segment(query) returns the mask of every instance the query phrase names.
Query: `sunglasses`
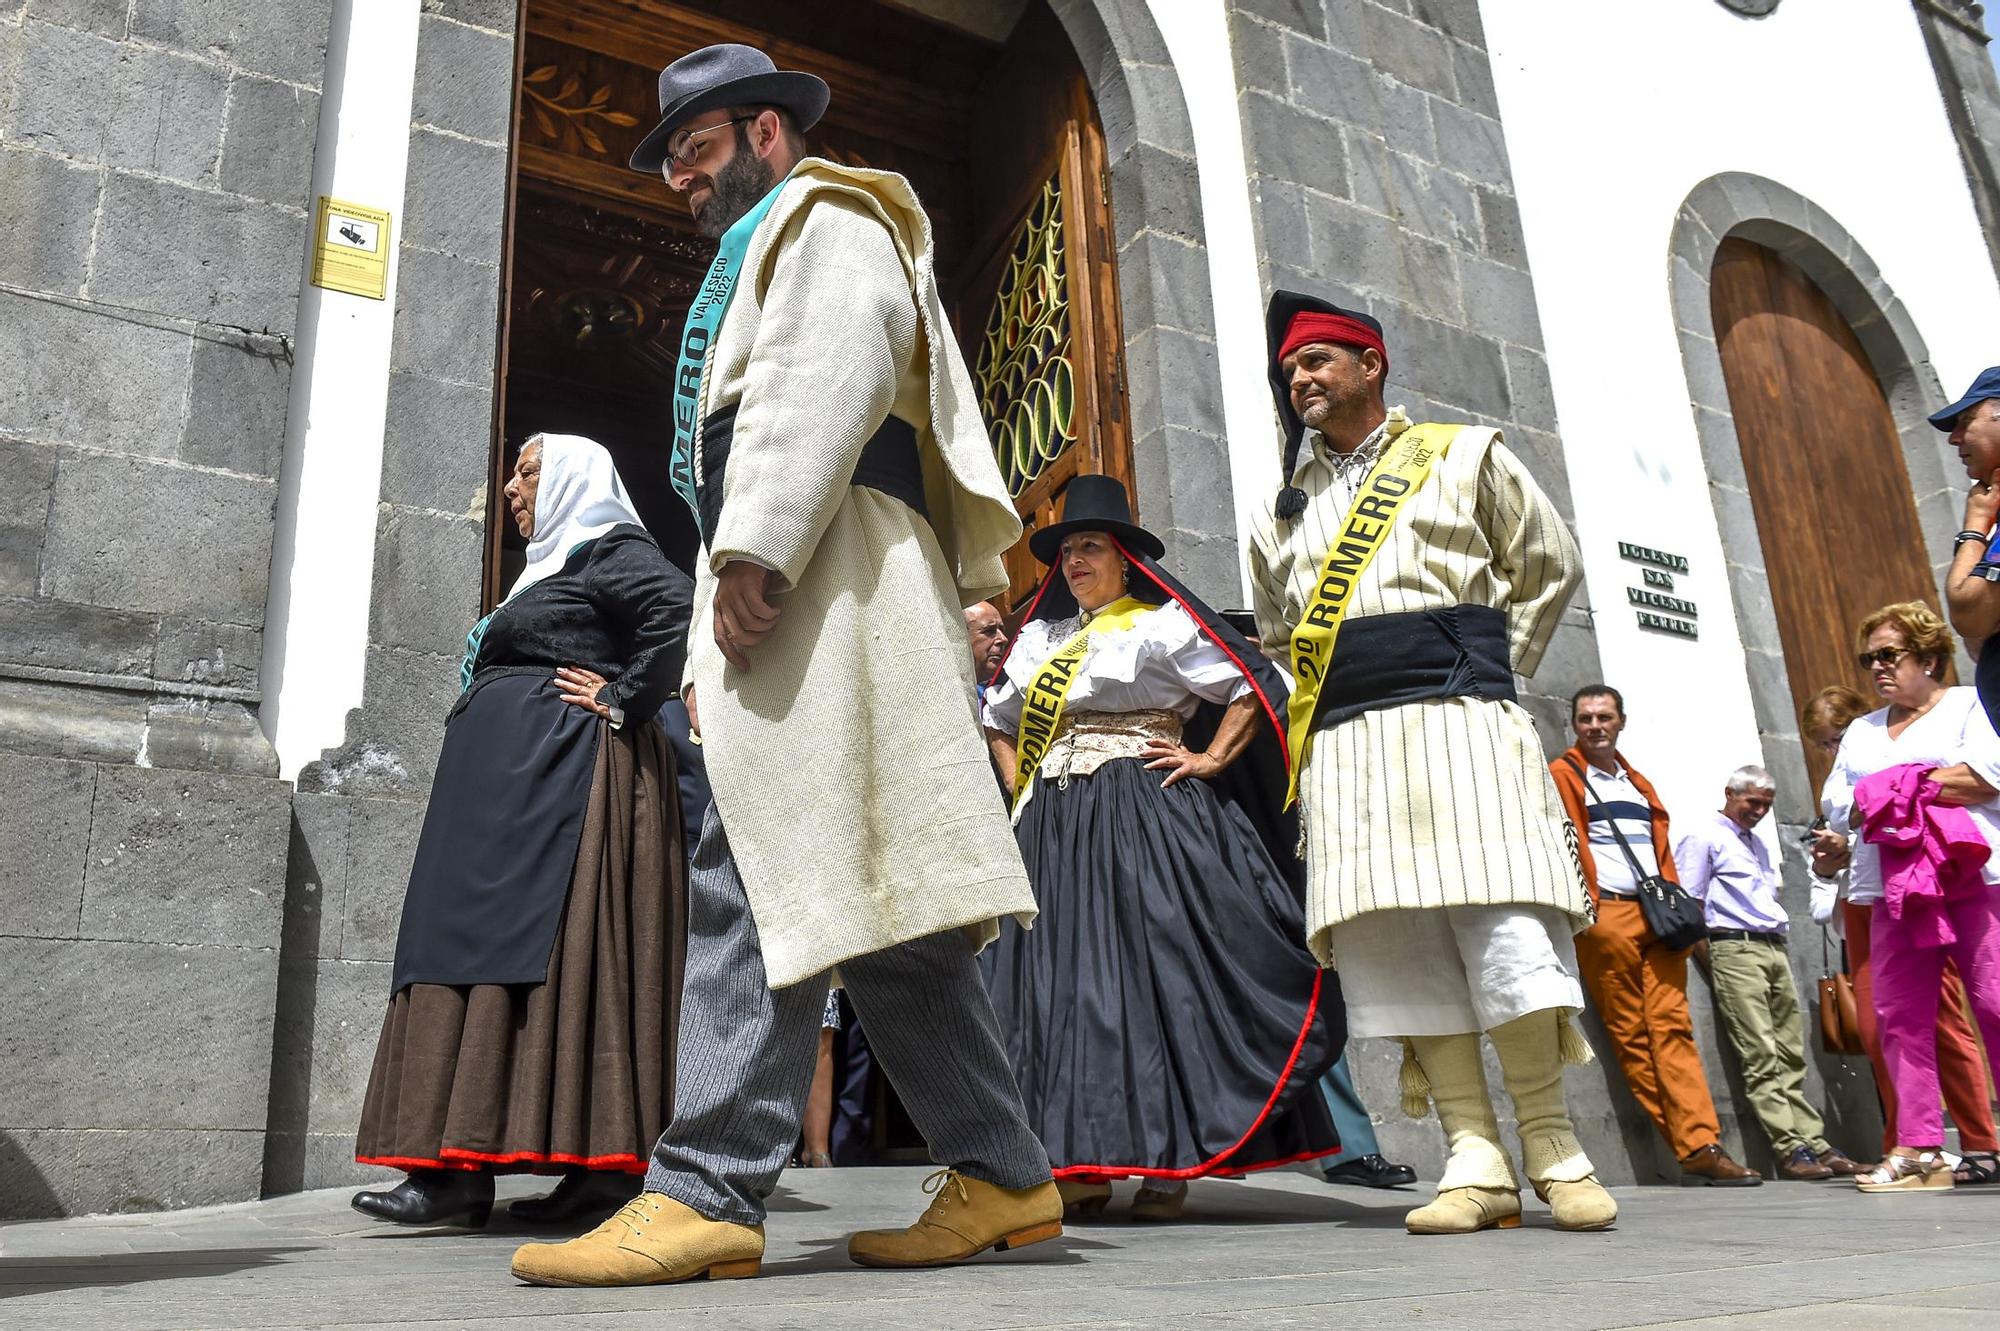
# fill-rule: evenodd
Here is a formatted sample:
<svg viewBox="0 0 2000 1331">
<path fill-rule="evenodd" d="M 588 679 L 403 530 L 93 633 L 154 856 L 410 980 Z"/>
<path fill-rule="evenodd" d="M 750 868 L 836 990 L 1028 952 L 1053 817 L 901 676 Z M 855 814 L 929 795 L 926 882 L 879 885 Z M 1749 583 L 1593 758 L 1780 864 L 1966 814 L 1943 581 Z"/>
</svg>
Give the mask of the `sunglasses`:
<svg viewBox="0 0 2000 1331">
<path fill-rule="evenodd" d="M 1893 667 L 1902 659 L 1912 653 L 1910 648 L 1885 647 L 1871 652 L 1860 652 L 1856 658 L 1863 671 L 1878 667 L 1885 668 Z"/>
</svg>

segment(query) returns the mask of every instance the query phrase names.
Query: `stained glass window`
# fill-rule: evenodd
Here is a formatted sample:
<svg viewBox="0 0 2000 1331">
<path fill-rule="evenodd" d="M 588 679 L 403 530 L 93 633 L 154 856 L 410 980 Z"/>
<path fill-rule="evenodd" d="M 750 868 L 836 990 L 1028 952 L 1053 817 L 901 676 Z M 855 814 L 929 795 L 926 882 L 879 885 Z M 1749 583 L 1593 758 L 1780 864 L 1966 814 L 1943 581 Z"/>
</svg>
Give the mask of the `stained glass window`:
<svg viewBox="0 0 2000 1331">
<path fill-rule="evenodd" d="M 1075 383 L 1059 178 L 1051 177 L 1015 237 L 977 357 L 975 375 L 1001 472 L 1013 496 L 1021 495 L 1051 463 L 1076 442 Z"/>
</svg>

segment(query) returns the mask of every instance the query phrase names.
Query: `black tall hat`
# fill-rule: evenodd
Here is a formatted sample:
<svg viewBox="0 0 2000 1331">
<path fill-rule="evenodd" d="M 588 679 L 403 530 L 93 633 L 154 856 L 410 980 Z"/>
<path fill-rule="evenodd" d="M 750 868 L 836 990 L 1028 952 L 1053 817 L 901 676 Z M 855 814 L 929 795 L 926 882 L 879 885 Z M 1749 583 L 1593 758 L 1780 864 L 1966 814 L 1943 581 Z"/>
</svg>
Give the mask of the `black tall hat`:
<svg viewBox="0 0 2000 1331">
<path fill-rule="evenodd" d="M 769 56 L 753 47 L 734 42 L 703 47 L 671 63 L 659 76 L 657 95 L 662 119 L 633 152 L 628 165 L 646 173 L 657 172 L 667 158 L 668 139 L 689 120 L 708 111 L 731 106 L 776 105 L 790 112 L 802 132 L 811 129 L 824 113 L 831 97 L 827 84 L 818 77 L 803 72 L 779 71 Z"/>
<path fill-rule="evenodd" d="M 1105 475 L 1080 475 L 1072 479 L 1066 489 L 1062 521 L 1034 531 L 1029 538 L 1030 550 L 1039 561 L 1052 566 L 1056 561 L 1062 541 L 1074 531 L 1101 531 L 1110 533 L 1129 548 L 1158 559 L 1164 555 L 1164 545 L 1154 534 L 1133 522 L 1129 497 L 1123 482 Z"/>
<path fill-rule="evenodd" d="M 1303 513 L 1307 500 L 1305 493 L 1292 484 L 1306 425 L 1291 404 L 1288 376 L 1282 371 L 1280 354 L 1293 318 L 1305 312 L 1341 317 L 1357 321 L 1380 335 L 1383 329 L 1379 321 L 1364 312 L 1346 309 L 1319 298 L 1283 289 L 1274 291 L 1267 307 L 1268 374 L 1284 435 L 1281 484 L 1275 516 L 1287 522 Z"/>
</svg>

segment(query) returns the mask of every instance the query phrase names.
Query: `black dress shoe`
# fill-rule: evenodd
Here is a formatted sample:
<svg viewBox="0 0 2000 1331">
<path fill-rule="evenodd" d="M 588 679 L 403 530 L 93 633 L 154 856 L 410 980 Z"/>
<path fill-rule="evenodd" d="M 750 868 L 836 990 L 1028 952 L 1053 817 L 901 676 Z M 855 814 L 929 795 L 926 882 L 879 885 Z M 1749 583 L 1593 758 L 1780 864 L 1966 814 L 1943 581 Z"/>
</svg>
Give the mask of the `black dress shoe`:
<svg viewBox="0 0 2000 1331">
<path fill-rule="evenodd" d="M 1411 1166 L 1389 1163 L 1380 1154 L 1368 1154 L 1327 1168 L 1323 1172 L 1324 1181 L 1333 1184 L 1345 1184 L 1379 1188 L 1393 1188 L 1414 1184 L 1417 1180 L 1417 1173 Z"/>
<path fill-rule="evenodd" d="M 545 1196 L 513 1201 L 508 1208 L 510 1216 L 527 1222 L 541 1224 L 558 1223 L 581 1215 L 596 1214 L 606 1216 L 638 1195 L 643 1185 L 643 1175 L 585 1170 L 568 1171 L 555 1189 Z"/>
<path fill-rule="evenodd" d="M 456 1223 L 471 1228 L 483 1228 L 489 1219 L 494 1197 L 494 1176 L 485 1170 L 445 1170 L 424 1169 L 412 1171 L 402 1183 L 387 1191 L 361 1191 L 350 1200 L 354 1210 L 374 1218 L 410 1226 L 437 1226 Z"/>
</svg>

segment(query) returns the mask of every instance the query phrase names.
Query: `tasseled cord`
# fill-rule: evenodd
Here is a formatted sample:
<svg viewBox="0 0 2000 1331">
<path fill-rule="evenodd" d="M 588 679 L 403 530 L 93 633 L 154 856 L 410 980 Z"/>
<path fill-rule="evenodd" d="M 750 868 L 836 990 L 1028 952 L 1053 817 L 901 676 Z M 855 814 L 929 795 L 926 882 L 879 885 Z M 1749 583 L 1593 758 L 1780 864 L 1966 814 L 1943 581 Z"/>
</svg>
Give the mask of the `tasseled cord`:
<svg viewBox="0 0 2000 1331">
<path fill-rule="evenodd" d="M 1400 1072 L 1401 1109 L 1406 1117 L 1417 1120 L 1427 1117 L 1431 1110 L 1432 1083 L 1418 1060 L 1413 1040 L 1404 1038 L 1404 1057 Z"/>
<path fill-rule="evenodd" d="M 1587 1066 L 1595 1061 L 1594 1053 L 1584 1035 L 1575 1025 L 1575 1014 L 1564 1010 L 1558 1014 L 1558 1040 L 1559 1052 L 1563 1063 L 1578 1066 Z"/>
</svg>

